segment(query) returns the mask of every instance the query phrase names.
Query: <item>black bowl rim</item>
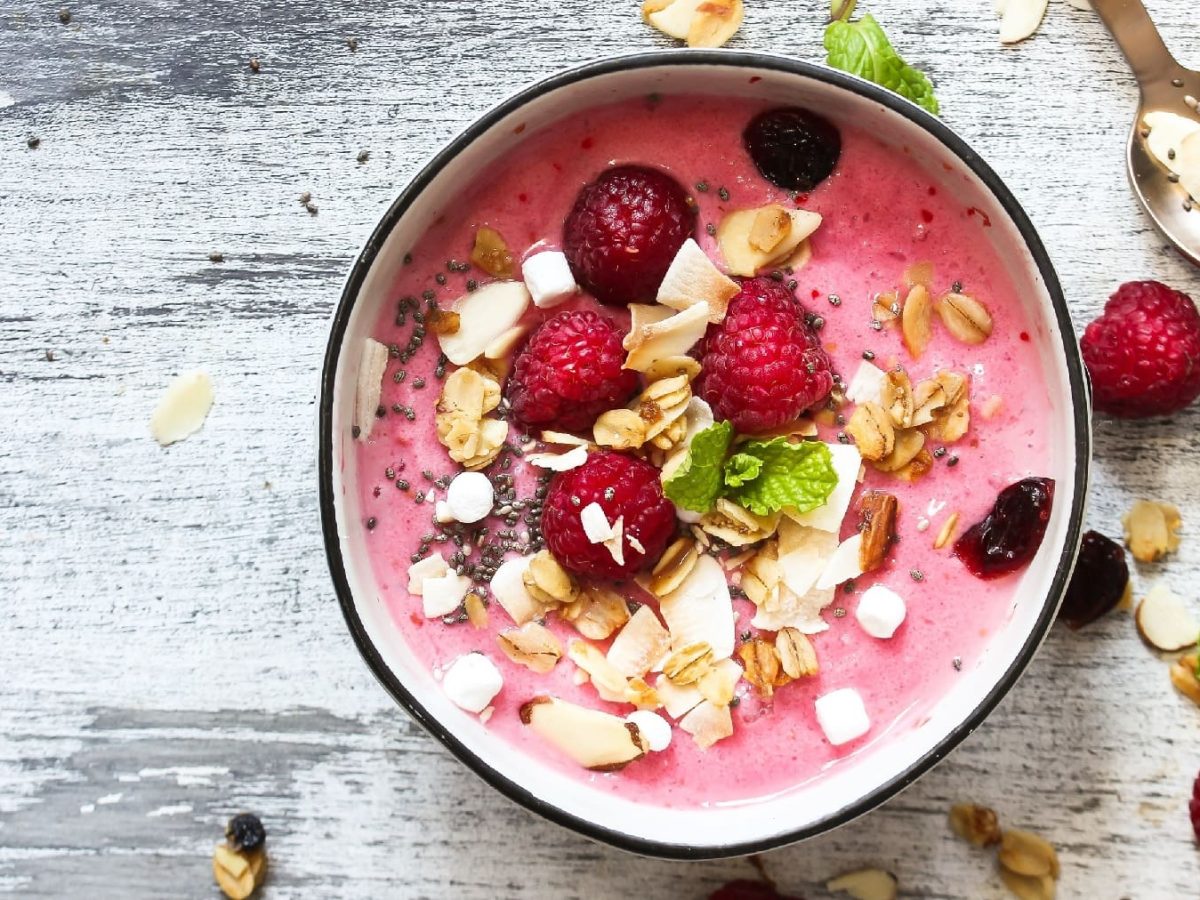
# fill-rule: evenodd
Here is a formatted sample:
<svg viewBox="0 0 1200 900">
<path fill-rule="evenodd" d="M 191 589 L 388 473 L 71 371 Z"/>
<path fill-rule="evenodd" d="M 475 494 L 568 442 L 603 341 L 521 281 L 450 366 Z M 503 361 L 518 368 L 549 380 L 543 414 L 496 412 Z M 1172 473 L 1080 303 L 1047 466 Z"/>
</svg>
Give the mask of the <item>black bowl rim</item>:
<svg viewBox="0 0 1200 900">
<path fill-rule="evenodd" d="M 895 93 L 846 73 L 781 55 L 747 51 L 682 49 L 641 52 L 609 57 L 563 71 L 532 84 L 492 108 L 446 144 L 398 195 L 370 236 L 347 278 L 334 318 L 323 367 L 319 413 L 319 498 L 326 554 L 337 596 L 354 642 L 376 679 L 409 714 L 476 774 L 507 797 L 547 819 L 593 839 L 645 856 L 686 860 L 723 858 L 761 852 L 831 831 L 868 812 L 908 787 L 973 732 L 1019 679 L 1049 630 L 1070 577 L 1081 536 L 1091 454 L 1090 418 L 1086 377 L 1068 310 L 1055 270 L 1027 215 L 994 171 L 955 133 L 939 119 Z M 337 366 L 352 308 L 369 269 L 389 233 L 414 200 L 456 155 L 492 126 L 533 99 L 560 88 L 598 76 L 622 71 L 663 66 L 721 66 L 766 69 L 821 81 L 878 102 L 933 135 L 985 184 L 1017 227 L 1045 283 L 1060 330 L 1071 389 L 1075 428 L 1076 473 L 1066 540 L 1044 608 L 1012 665 L 968 717 L 904 772 L 819 822 L 764 838 L 718 845 L 686 845 L 647 839 L 606 828 L 543 801 L 475 755 L 429 713 L 392 673 L 368 636 L 355 607 L 344 564 L 336 516 L 332 422 L 333 390 Z"/>
</svg>

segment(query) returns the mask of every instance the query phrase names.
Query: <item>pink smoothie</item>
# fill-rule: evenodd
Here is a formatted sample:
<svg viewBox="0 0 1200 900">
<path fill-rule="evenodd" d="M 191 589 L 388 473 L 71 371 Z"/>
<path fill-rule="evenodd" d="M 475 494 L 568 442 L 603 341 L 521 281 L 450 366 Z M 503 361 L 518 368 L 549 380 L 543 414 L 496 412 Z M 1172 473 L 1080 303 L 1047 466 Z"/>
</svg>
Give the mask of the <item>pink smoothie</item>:
<svg viewBox="0 0 1200 900">
<path fill-rule="evenodd" d="M 549 675 L 537 675 L 509 661 L 497 647 L 495 634 L 513 624 L 495 602 L 486 629 L 422 618 L 421 599 L 407 594 L 407 570 L 423 536 L 437 533 L 431 503 L 418 501 L 418 491 L 446 495 L 421 473 L 451 477 L 457 470 L 433 432 L 438 348 L 431 332 L 411 359 L 389 361 L 382 401 L 388 412 L 358 451 L 364 524 L 378 585 L 413 653 L 435 672 L 468 651 L 481 650 L 497 664 L 506 680 L 487 725 L 496 736 L 602 790 L 673 808 L 752 801 L 808 782 L 862 754 L 886 752 L 889 735 L 915 726 L 978 660 L 1009 609 L 1018 575 L 982 582 L 931 541 L 947 515 L 958 510 L 963 527 L 983 517 L 1002 486 L 1048 469 L 1048 400 L 1034 343 L 1013 286 L 983 233 L 991 223 L 955 196 L 953 172 L 927 171 L 907 156 L 850 127 L 842 126 L 842 155 L 835 173 L 808 196 L 793 197 L 762 179 L 742 148 L 741 131 L 760 105 L 699 97 L 672 97 L 582 112 L 534 134 L 467 188 L 417 246 L 394 290 L 394 300 L 431 291 L 444 308 L 464 292 L 468 278 L 487 279 L 481 272 L 448 271 L 447 260 L 467 260 L 477 226 L 490 225 L 502 234 L 519 259 L 530 247 L 557 247 L 564 218 L 580 187 L 611 163 L 643 163 L 669 171 L 686 187 L 707 183 L 707 192 L 692 190 L 700 211 L 697 239 L 713 260 L 721 258 L 705 228 L 731 209 L 790 202 L 821 213 L 825 221 L 812 239 L 813 260 L 795 275 L 799 300 L 825 321 L 821 336 L 838 372 L 848 381 L 869 349 L 883 368 L 902 360 L 915 382 L 945 368 L 971 374 L 972 426 L 925 478 L 910 484 L 868 469 L 862 489 L 885 489 L 900 498 L 899 539 L 883 569 L 857 580 L 852 593 L 841 589 L 824 616 L 832 628 L 812 638 L 820 661 L 820 675 L 786 685 L 765 704 L 743 680 L 733 715 L 735 735 L 703 751 L 678 728 L 667 751 L 649 754 L 617 773 L 599 774 L 580 769 L 520 724 L 517 709 L 534 695 L 548 694 L 625 716 L 633 707 L 599 702 L 593 686 L 573 683 L 574 664 L 564 658 Z M 906 267 L 921 260 L 934 263 L 936 293 L 961 280 L 964 291 L 986 302 L 994 317 L 993 337 L 978 347 L 957 343 L 940 328 L 920 361 L 910 360 L 895 329 L 871 330 L 872 296 L 898 287 Z M 868 736 L 838 748 L 827 742 L 815 718 L 814 699 L 844 686 L 859 691 L 872 721 Z M 864 633 L 852 615 L 860 593 L 875 582 L 889 586 L 907 601 L 908 617 L 892 640 L 877 640 Z M 413 334 L 412 311 L 398 326 L 393 302 L 377 324 L 373 337 L 404 350 Z M 536 471 L 514 456 L 508 464 L 521 499 L 532 495 Z M 736 599 L 739 633 L 750 629 L 753 604 Z M 565 645 L 579 634 L 552 616 L 547 624 Z M 982 407 L 994 394 L 998 411 L 986 419 Z M 853 504 L 841 537 L 854 533 Z M 821 439 L 835 441 L 837 428 L 822 428 Z M 527 315 L 537 322 L 547 315 L 531 307 Z M 627 325 L 624 310 L 604 309 Z M 453 544 L 432 544 L 449 558 Z M 494 532 L 506 527 L 500 519 L 487 521 Z M 526 524 L 513 525 L 518 542 Z"/>
</svg>

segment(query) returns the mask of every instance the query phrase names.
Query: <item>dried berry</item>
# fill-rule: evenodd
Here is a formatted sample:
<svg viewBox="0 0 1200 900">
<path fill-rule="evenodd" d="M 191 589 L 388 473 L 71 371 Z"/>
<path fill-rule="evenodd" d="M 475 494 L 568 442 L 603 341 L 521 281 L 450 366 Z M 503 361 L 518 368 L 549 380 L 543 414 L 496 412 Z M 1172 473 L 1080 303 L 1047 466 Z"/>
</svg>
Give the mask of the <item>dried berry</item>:
<svg viewBox="0 0 1200 900">
<path fill-rule="evenodd" d="M 265 828 L 258 817 L 251 813 L 240 813 L 229 820 L 226 830 L 226 838 L 232 848 L 241 852 L 251 852 L 260 848 L 265 844 L 266 836 Z"/>
<path fill-rule="evenodd" d="M 954 555 L 961 560 L 972 574 L 983 579 L 995 578 L 1013 571 L 1027 564 L 1037 552 L 1046 531 L 1052 507 L 1055 481 L 1048 478 L 1027 478 L 1013 484 L 1001 491 L 988 515 L 965 532 L 954 545 Z"/>
<path fill-rule="evenodd" d="M 1069 627 L 1076 630 L 1098 619 L 1115 608 L 1127 591 L 1129 580 L 1129 572 L 1124 549 L 1116 542 L 1095 531 L 1089 531 L 1084 535 L 1075 569 L 1059 612 L 1059 618 Z"/>
<path fill-rule="evenodd" d="M 767 882 L 740 879 L 727 883 L 716 890 L 710 895 L 709 900 L 801 900 L 793 895 L 782 895 L 773 885 Z"/>
<path fill-rule="evenodd" d="M 1200 775 L 1194 780 L 1192 797 L 1189 803 L 1189 815 L 1197 842 L 1200 843 Z"/>
<path fill-rule="evenodd" d="M 765 111 L 751 120 L 742 134 L 746 149 L 762 176 L 772 183 L 787 190 L 810 191 L 831 174 L 840 158 L 841 143 L 839 130 L 824 117 L 805 109 L 793 107 Z"/>
</svg>

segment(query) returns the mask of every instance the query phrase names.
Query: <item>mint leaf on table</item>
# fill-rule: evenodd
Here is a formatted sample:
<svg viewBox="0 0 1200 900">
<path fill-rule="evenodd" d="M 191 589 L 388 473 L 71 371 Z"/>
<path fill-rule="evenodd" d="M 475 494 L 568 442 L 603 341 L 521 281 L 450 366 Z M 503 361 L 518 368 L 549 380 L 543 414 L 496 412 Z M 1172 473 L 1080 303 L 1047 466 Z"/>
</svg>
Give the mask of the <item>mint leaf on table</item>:
<svg viewBox="0 0 1200 900">
<path fill-rule="evenodd" d="M 832 455 L 827 444 L 814 441 L 790 442 L 785 436 L 769 441 L 751 441 L 740 446 L 734 458 L 749 456 L 760 460 L 757 475 L 737 485 L 730 485 L 727 473 L 725 495 L 735 502 L 758 515 L 768 515 L 787 507 L 801 514 L 816 508 L 824 503 L 837 485 L 838 478 L 832 464 Z M 744 463 L 739 463 L 739 472 L 744 474 L 751 468 Z"/>
<path fill-rule="evenodd" d="M 686 457 L 679 467 L 663 485 L 664 494 L 678 506 L 699 513 L 705 513 L 711 510 L 723 487 L 723 467 L 728 449 L 733 436 L 733 425 L 726 420 L 714 424 L 694 435 Z"/>
<path fill-rule="evenodd" d="M 935 115 L 939 113 L 939 105 L 928 77 L 921 71 L 909 65 L 898 55 L 874 17 L 868 14 L 855 22 L 836 20 L 827 25 L 824 38 L 828 65 L 871 81 L 904 96 Z"/>
<path fill-rule="evenodd" d="M 738 488 L 758 477 L 762 468 L 762 460 L 754 455 L 743 453 L 736 453 L 726 461 L 724 469 L 724 484 L 731 488 Z"/>
</svg>

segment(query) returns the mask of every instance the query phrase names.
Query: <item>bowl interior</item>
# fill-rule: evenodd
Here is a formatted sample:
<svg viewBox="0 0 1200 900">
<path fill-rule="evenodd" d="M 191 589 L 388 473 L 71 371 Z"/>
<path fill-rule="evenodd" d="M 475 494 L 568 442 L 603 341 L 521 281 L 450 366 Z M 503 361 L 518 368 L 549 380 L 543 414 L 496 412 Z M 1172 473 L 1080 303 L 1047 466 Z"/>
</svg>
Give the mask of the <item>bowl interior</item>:
<svg viewBox="0 0 1200 900">
<path fill-rule="evenodd" d="M 432 161 L 389 210 L 352 273 L 336 317 L 323 384 L 321 451 L 322 504 L 331 567 L 352 632 L 373 670 L 397 700 L 478 773 L 513 798 L 569 826 L 615 844 L 657 855 L 688 856 L 728 855 L 773 846 L 826 830 L 870 809 L 913 780 L 973 729 L 1016 679 L 1048 629 L 1077 549 L 1089 451 L 1087 404 L 1077 349 L 1052 269 L 1022 212 L 991 172 L 941 124 L 909 104 L 857 79 L 776 56 L 714 52 L 671 52 L 611 60 L 569 72 L 519 94 L 480 120 Z M 1054 511 L 1041 552 L 1021 579 L 1006 622 L 977 667 L 962 674 L 924 720 L 860 751 L 853 765 L 837 765 L 813 782 L 752 803 L 713 805 L 698 811 L 641 806 L 547 769 L 492 734 L 475 718 L 449 703 L 430 673 L 412 659 L 376 588 L 364 541 L 346 524 L 359 521 L 356 458 L 350 431 L 358 353 L 342 350 L 359 346 L 387 302 L 405 252 L 480 169 L 525 138 L 571 111 L 654 92 L 702 94 L 804 105 L 871 132 L 899 152 L 909 152 L 947 188 L 991 218 L 993 228 L 981 230 L 1007 267 L 1027 308 L 1048 382 L 1055 436 L 1050 473 L 1058 482 Z"/>
</svg>

